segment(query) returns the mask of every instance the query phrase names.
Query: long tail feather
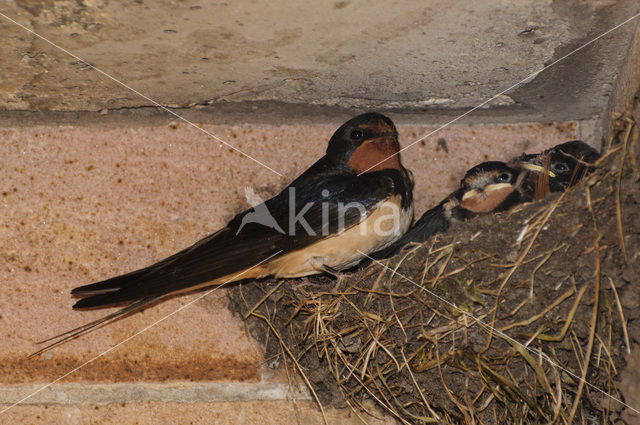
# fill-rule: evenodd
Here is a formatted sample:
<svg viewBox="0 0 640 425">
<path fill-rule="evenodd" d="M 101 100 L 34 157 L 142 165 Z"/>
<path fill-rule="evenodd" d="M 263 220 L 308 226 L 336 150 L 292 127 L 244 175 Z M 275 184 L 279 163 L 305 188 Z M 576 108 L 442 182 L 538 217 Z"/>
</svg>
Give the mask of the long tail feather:
<svg viewBox="0 0 640 425">
<path fill-rule="evenodd" d="M 80 295 L 84 296 L 114 292 L 120 289 L 124 283 L 129 282 L 147 272 L 147 269 L 134 272 L 108 279 L 98 282 L 74 288 L 71 292 L 72 295 Z"/>
<path fill-rule="evenodd" d="M 102 307 L 110 305 L 128 301 L 133 301 L 128 299 L 123 299 L 118 289 L 109 292 L 101 293 L 94 293 L 94 295 L 79 300 L 71 307 L 74 309 L 83 309 L 97 307 Z"/>
<path fill-rule="evenodd" d="M 146 305 L 162 297 L 149 297 L 138 301 L 113 313 L 65 332 L 38 342 L 36 343 L 41 344 L 56 340 L 58 340 L 29 355 L 28 358 L 36 356 L 83 335 L 102 326 L 104 326 L 128 314 L 143 308 Z"/>
</svg>

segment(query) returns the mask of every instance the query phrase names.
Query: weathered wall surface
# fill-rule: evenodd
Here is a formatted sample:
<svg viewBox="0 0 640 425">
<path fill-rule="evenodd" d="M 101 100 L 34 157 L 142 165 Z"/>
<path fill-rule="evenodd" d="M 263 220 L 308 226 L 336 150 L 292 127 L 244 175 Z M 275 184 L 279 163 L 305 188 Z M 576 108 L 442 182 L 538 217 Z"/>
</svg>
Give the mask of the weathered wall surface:
<svg viewBox="0 0 640 425">
<path fill-rule="evenodd" d="M 282 102 L 286 104 L 433 111 L 454 111 L 475 106 L 530 76 L 524 85 L 490 102 L 525 117 L 554 121 L 588 118 L 603 112 L 601 99 L 610 93 L 634 25 L 633 21 L 539 75 L 534 73 L 638 12 L 634 0 L 538 2 L 439 0 L 427 2 L 400 1 L 393 4 L 355 0 L 328 2 L 284 1 L 225 2 L 217 1 L 56 1 L 20 0 L 0 5 L 2 13 L 160 103 L 179 108 L 216 104 L 223 112 L 225 104 L 264 101 Z M 0 85 L 0 108 L 8 110 L 92 111 L 149 106 L 153 104 L 4 18 L 0 18 L 0 27 L 5 41 L 0 46 L 4 74 Z"/>
</svg>

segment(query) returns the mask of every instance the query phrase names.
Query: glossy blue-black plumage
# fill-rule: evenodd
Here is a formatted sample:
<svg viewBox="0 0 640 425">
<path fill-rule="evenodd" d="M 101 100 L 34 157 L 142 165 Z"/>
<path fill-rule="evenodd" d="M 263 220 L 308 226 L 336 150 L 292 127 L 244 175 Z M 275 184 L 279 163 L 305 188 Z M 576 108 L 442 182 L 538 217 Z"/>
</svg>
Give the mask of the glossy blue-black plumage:
<svg viewBox="0 0 640 425">
<path fill-rule="evenodd" d="M 359 222 L 362 218 L 363 211 L 356 208 L 341 210 L 343 206 L 356 202 L 368 214 L 381 202 L 395 194 L 401 195 L 402 208 L 408 208 L 412 202 L 412 186 L 406 170 L 392 168 L 359 174 L 349 168 L 349 156 L 363 141 L 377 137 L 398 137 L 393 123 L 381 114 L 367 113 L 350 120 L 338 129 L 329 142 L 326 154 L 277 195 L 265 202 L 264 206 L 278 225 L 273 227 L 242 219 L 259 208 L 254 208 L 238 214 L 221 230 L 201 240 L 190 247 L 152 265 L 130 273 L 73 289 L 72 294 L 86 297 L 75 303 L 74 308 L 85 308 L 132 301 L 149 297 L 160 297 L 245 270 L 272 256 L 278 257 L 292 251 L 300 249 Z M 291 226 L 291 217 L 308 207 L 303 217 L 308 227 L 297 221 Z M 388 129 L 386 134 L 375 133 L 378 127 Z M 352 137 L 355 129 L 363 133 L 356 139 Z"/>
<path fill-rule="evenodd" d="M 241 280 L 243 272 L 266 260 L 275 259 L 287 253 L 301 249 L 358 223 L 379 205 L 392 197 L 399 196 L 403 210 L 409 211 L 412 203 L 412 182 L 408 171 L 404 169 L 397 158 L 393 166 L 368 172 L 352 169 L 349 163 L 350 156 L 362 145 L 370 141 L 385 141 L 383 156 L 388 148 L 398 150 L 397 132 L 392 121 L 381 114 L 367 113 L 349 120 L 336 131 L 328 143 L 326 154 L 277 195 L 262 204 L 235 216 L 224 228 L 189 247 L 148 267 L 95 283 L 75 288 L 71 294 L 82 297 L 73 308 L 98 307 L 125 302 L 129 305 L 114 313 L 48 340 L 58 340 L 33 354 L 40 353 L 141 308 L 169 294 L 200 286 L 216 279 Z M 249 220 L 251 213 L 255 219 L 258 211 L 267 211 L 271 218 L 268 222 Z M 290 217 L 301 211 L 310 205 L 303 216 L 308 227 L 295 220 L 291 226 Z M 375 158 L 371 164 L 366 164 L 367 156 L 360 155 L 358 165 L 377 166 Z M 355 202 L 362 208 L 344 208 Z"/>
</svg>

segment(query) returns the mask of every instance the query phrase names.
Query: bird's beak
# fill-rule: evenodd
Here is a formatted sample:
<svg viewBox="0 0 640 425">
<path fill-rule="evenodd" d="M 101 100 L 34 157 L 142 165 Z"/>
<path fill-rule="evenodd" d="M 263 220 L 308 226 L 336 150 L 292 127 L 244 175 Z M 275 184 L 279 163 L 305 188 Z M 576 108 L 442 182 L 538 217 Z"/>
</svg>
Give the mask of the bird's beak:
<svg viewBox="0 0 640 425">
<path fill-rule="evenodd" d="M 462 197 L 462 201 L 475 196 L 479 193 L 478 192 L 475 188 L 464 193 Z"/>
<path fill-rule="evenodd" d="M 524 163 L 523 162 L 522 167 L 528 170 L 540 173 L 545 172 L 551 177 L 554 178 L 556 177 L 556 174 L 550 170 L 545 170 L 542 166 L 530 163 Z"/>
<path fill-rule="evenodd" d="M 507 188 L 513 188 L 513 185 L 509 183 L 498 183 L 492 184 L 486 186 L 482 192 L 486 194 L 495 191 Z M 471 189 L 463 194 L 462 201 L 477 196 L 480 192 L 476 189 Z"/>
<path fill-rule="evenodd" d="M 486 192 L 490 192 L 499 190 L 507 188 L 512 188 L 513 186 L 512 184 L 508 183 L 498 183 L 494 184 L 491 184 L 486 186 L 484 190 Z"/>
</svg>

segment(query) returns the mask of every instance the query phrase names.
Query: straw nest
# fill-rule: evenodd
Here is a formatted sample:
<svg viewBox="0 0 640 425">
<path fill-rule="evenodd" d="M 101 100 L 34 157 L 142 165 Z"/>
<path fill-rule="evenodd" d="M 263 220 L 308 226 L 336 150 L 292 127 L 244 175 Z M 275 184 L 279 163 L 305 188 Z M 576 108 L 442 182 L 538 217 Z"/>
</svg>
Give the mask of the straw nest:
<svg viewBox="0 0 640 425">
<path fill-rule="evenodd" d="M 393 259 L 372 263 L 351 275 L 332 293 L 330 280 L 320 276 L 310 286 L 287 280 L 237 286 L 230 293 L 232 307 L 245 317 L 251 332 L 266 346 L 267 363 L 276 364 L 284 358 L 287 368 L 310 387 L 322 410 L 324 405 L 349 405 L 357 412 L 366 400 L 372 400 L 402 423 L 483 424 L 603 423 L 634 414 L 608 395 L 623 401 L 631 396 L 616 381 L 640 332 L 629 334 L 628 321 L 640 322 L 640 198 L 639 131 L 630 115 L 615 117 L 616 129 L 597 171 L 584 183 L 563 194 L 549 197 L 541 202 L 523 205 L 507 213 L 481 217 L 460 225 L 422 245 L 411 246 Z"/>
</svg>

